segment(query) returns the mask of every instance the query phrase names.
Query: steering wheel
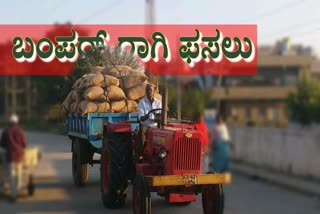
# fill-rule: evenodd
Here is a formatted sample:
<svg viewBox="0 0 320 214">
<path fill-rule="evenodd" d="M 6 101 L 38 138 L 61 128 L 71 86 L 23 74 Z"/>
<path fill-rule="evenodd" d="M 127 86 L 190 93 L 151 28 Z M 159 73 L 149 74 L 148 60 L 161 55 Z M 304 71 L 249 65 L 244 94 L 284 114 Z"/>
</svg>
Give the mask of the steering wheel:
<svg viewBox="0 0 320 214">
<path fill-rule="evenodd" d="M 147 114 L 149 119 L 147 119 L 153 122 L 159 123 L 161 121 L 158 119 L 150 119 L 150 114 L 157 111 L 162 111 L 162 108 L 156 108 L 158 109 L 153 109 L 148 112 Z"/>
</svg>

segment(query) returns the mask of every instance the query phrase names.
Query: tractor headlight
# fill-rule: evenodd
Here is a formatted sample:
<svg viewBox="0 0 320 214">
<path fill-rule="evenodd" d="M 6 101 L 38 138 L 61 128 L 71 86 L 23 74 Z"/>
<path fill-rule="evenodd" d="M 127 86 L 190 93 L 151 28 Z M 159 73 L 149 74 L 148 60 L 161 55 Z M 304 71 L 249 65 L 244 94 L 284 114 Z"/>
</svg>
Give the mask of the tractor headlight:
<svg viewBox="0 0 320 214">
<path fill-rule="evenodd" d="M 167 155 L 167 151 L 164 149 L 160 149 L 159 154 L 158 152 L 158 156 L 162 159 L 164 159 Z"/>
</svg>

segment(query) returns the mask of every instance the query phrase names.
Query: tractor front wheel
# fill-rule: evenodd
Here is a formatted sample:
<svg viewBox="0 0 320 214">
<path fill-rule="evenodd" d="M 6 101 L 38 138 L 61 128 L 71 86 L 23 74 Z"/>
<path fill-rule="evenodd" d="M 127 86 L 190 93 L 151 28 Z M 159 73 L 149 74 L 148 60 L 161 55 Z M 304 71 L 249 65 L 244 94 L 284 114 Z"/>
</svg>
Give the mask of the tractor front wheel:
<svg viewBox="0 0 320 214">
<path fill-rule="evenodd" d="M 202 203 L 203 213 L 206 214 L 223 214 L 224 206 L 224 197 L 223 188 L 222 184 L 213 184 L 211 185 L 205 185 L 202 190 Z M 216 172 L 208 172 L 208 174 L 213 174 Z"/>
<path fill-rule="evenodd" d="M 203 213 L 206 214 L 223 214 L 224 206 L 224 193 L 222 184 L 215 184 L 213 185 L 207 185 L 203 187 L 202 195 L 202 199 Z"/>
<path fill-rule="evenodd" d="M 133 185 L 133 199 L 132 197 L 133 203 L 133 208 L 134 214 L 151 214 L 151 199 L 149 190 L 147 182 L 145 180 L 143 175 L 139 174 L 135 177 L 135 179 Z"/>
<path fill-rule="evenodd" d="M 115 176 L 114 174 L 110 174 L 110 170 L 111 171 L 117 170 L 115 168 L 111 169 L 111 166 L 107 150 L 102 151 L 101 160 L 100 176 L 101 188 L 101 195 L 104 206 L 104 207 L 114 209 L 118 209 L 124 206 L 125 202 L 125 195 L 117 193 L 115 183 L 117 181 L 117 177 L 112 177 L 111 179 L 111 176 Z"/>
<path fill-rule="evenodd" d="M 102 199 L 103 203 L 106 208 L 117 209 L 124 207 L 127 194 L 129 171 L 130 142 L 128 140 L 131 135 L 122 133 L 111 132 L 104 136 L 102 152 L 101 157 L 101 166 L 100 171 Z"/>
</svg>

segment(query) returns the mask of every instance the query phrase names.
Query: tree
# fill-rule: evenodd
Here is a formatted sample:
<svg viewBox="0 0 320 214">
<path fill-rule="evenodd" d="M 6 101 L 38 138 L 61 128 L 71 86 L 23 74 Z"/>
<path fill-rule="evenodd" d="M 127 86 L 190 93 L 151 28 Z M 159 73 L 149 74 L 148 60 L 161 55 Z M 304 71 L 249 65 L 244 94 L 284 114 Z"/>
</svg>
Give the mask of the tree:
<svg viewBox="0 0 320 214">
<path fill-rule="evenodd" d="M 301 124 L 305 126 L 311 125 L 312 123 L 316 123 L 320 122 L 320 115 L 319 111 L 320 107 L 320 82 L 312 79 L 305 74 L 304 74 L 302 79 L 297 83 L 296 88 L 296 92 L 290 93 L 287 99 L 287 106 L 290 119 Z"/>
<path fill-rule="evenodd" d="M 194 115 L 199 114 L 197 113 L 203 114 L 206 107 L 210 98 L 210 91 L 201 90 L 197 85 L 195 82 L 190 82 L 187 86 L 183 88 L 181 96 L 181 115 L 182 119 L 191 120 Z M 169 98 L 168 97 L 169 113 L 170 117 L 177 117 L 177 91 L 176 86 L 172 84 L 168 86 Z"/>
</svg>

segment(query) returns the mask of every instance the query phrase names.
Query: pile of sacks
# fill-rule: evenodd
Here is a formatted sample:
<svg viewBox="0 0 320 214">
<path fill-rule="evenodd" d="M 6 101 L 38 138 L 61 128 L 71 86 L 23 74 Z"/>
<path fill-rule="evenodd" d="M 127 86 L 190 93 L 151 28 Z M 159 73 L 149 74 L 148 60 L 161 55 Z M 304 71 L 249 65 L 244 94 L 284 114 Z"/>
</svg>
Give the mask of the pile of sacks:
<svg viewBox="0 0 320 214">
<path fill-rule="evenodd" d="M 62 105 L 63 114 L 74 113 L 78 113 L 82 115 L 89 113 L 102 113 L 113 112 L 117 113 L 138 112 L 138 103 L 141 98 L 145 96 L 145 88 L 148 83 L 148 79 L 144 72 L 131 69 L 129 66 L 123 65 L 116 65 L 115 67 L 109 68 L 98 66 L 93 67 L 90 73 L 86 74 L 75 82 L 70 93 L 66 97 Z M 160 94 L 156 93 L 155 97 L 161 99 Z"/>
</svg>

